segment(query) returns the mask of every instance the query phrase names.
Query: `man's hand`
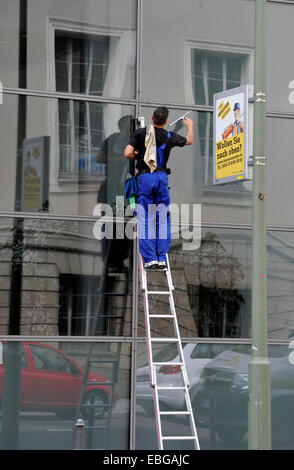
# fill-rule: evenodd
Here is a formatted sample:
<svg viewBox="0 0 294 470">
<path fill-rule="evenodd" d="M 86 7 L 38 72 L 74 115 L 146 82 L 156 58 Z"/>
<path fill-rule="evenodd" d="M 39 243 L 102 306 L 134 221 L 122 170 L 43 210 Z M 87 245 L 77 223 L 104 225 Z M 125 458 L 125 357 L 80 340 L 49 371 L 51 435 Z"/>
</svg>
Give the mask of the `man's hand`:
<svg viewBox="0 0 294 470">
<path fill-rule="evenodd" d="M 184 124 L 187 128 L 192 127 L 193 127 L 193 122 L 190 118 L 184 117 L 183 122 Z"/>
<path fill-rule="evenodd" d="M 125 148 L 124 152 L 124 156 L 129 159 L 135 159 L 138 154 L 138 151 L 134 149 L 135 148 L 128 144 Z"/>
<path fill-rule="evenodd" d="M 187 131 L 186 138 L 187 140 L 186 145 L 190 145 L 192 144 L 194 139 L 193 132 L 193 121 L 189 118 L 185 117 L 183 120 L 184 125 L 187 127 Z"/>
</svg>

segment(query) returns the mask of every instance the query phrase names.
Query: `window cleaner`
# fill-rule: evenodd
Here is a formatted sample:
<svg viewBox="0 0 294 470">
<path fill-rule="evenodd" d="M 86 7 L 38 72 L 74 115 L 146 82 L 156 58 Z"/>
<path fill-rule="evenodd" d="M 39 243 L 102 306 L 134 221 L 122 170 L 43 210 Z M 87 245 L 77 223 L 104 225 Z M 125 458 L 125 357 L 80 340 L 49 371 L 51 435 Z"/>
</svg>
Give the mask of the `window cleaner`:
<svg viewBox="0 0 294 470">
<path fill-rule="evenodd" d="M 166 255 L 169 249 L 171 241 L 170 220 L 169 210 L 170 198 L 168 184 L 168 175 L 170 171 L 167 164 L 171 150 L 175 147 L 181 147 L 193 144 L 193 121 L 185 116 L 191 111 L 180 117 L 187 128 L 186 138 L 174 132 L 165 131 L 169 112 L 166 107 L 160 107 L 153 112 L 152 123 L 149 127 L 136 129 L 124 151 L 124 156 L 129 159 L 136 159 L 136 166 L 137 172 L 136 176 L 137 190 L 136 196 L 137 202 L 137 211 L 139 250 L 144 260 L 144 269 L 151 270 L 166 269 L 167 265 Z"/>
</svg>

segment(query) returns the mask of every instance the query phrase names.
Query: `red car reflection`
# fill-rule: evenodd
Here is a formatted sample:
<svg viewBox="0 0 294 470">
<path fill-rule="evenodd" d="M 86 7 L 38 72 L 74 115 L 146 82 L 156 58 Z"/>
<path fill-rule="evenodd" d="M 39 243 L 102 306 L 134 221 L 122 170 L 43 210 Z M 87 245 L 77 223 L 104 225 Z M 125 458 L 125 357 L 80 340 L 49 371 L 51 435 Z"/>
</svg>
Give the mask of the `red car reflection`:
<svg viewBox="0 0 294 470">
<path fill-rule="evenodd" d="M 79 400 L 82 384 L 83 369 L 71 358 L 62 351 L 50 345 L 36 342 L 24 342 L 20 344 L 21 360 L 21 377 L 20 408 L 24 411 L 54 411 L 57 416 L 64 418 L 73 416 Z M 109 401 L 111 389 L 109 385 L 98 385 L 97 382 L 107 382 L 104 376 L 90 372 L 88 378 L 88 383 L 85 390 L 85 399 L 84 404 L 91 405 L 91 407 L 81 407 L 81 411 L 86 417 L 92 409 L 93 415 L 97 418 L 102 418 L 108 409 L 107 405 Z M 3 387 L 4 370 L 3 355 L 0 350 L 0 398 L 2 397 Z M 113 394 L 113 407 L 116 402 L 118 397 L 116 391 Z M 3 348 L 5 358 L 5 351 L 7 344 L 0 343 L 1 349 Z"/>
</svg>

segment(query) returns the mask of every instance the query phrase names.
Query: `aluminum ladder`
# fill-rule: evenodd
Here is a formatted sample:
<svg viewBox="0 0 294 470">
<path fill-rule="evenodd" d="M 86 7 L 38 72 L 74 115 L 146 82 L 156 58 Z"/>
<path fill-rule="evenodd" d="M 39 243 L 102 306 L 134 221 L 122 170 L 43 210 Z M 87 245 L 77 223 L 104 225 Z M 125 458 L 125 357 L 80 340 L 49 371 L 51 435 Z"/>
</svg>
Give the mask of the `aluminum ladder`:
<svg viewBox="0 0 294 470">
<path fill-rule="evenodd" d="M 167 441 L 192 441 L 196 450 L 200 450 L 199 442 L 189 393 L 189 384 L 184 357 L 179 329 L 174 302 L 173 295 L 174 286 L 173 285 L 168 256 L 167 257 L 167 269 L 161 270 L 166 276 L 167 280 L 168 290 L 161 291 L 148 290 L 147 272 L 144 268 L 144 263 L 141 255 L 139 255 L 140 261 L 140 276 L 141 286 L 144 297 L 144 304 L 149 366 L 150 379 L 154 394 L 155 413 L 157 433 L 159 450 L 164 450 L 164 443 Z M 163 435 L 162 428 L 162 418 L 167 415 L 178 416 L 187 416 L 189 421 L 191 434 L 187 436 L 177 435 L 169 436 Z M 159 394 L 160 390 L 180 390 L 184 393 L 186 410 L 172 411 L 161 411 Z M 157 381 L 156 368 L 162 366 L 170 366 L 179 366 L 181 370 L 182 380 L 183 385 L 179 386 L 161 386 Z M 153 362 L 153 343 L 159 343 L 176 344 L 178 351 L 180 362 Z M 152 329 L 149 320 L 157 318 L 172 319 L 174 332 L 174 337 L 157 338 L 152 337 Z M 169 297 L 170 314 L 150 314 L 149 309 L 149 295 L 161 295 Z"/>
</svg>

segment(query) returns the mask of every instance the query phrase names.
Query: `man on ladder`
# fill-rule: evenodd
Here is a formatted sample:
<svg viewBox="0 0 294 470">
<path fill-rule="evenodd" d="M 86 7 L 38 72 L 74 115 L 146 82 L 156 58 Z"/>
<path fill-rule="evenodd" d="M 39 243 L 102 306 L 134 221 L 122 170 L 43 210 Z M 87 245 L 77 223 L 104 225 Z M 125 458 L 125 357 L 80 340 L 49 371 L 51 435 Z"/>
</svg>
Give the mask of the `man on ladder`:
<svg viewBox="0 0 294 470">
<path fill-rule="evenodd" d="M 170 200 L 168 185 L 168 175 L 171 171 L 166 167 L 172 147 L 181 147 L 193 144 L 193 121 L 185 116 L 183 122 L 187 129 L 186 138 L 173 132 L 168 132 L 164 129 L 166 125 L 169 112 L 166 107 L 161 107 L 154 110 L 152 118 L 153 124 L 146 128 L 140 128 L 135 131 L 129 143 L 124 149 L 124 156 L 129 159 L 136 159 L 137 178 L 137 211 L 138 229 L 139 249 L 144 261 L 144 268 L 148 270 L 166 269 L 166 257 L 171 243 L 170 220 L 168 211 Z"/>
<path fill-rule="evenodd" d="M 153 124 L 147 128 L 139 128 L 133 135 L 124 152 L 126 158 L 137 160 L 137 213 L 139 248 L 141 254 L 140 261 L 141 285 L 144 295 L 144 303 L 148 357 L 151 383 L 154 393 L 155 415 L 159 449 L 163 451 L 165 443 L 169 441 L 191 441 L 196 449 L 200 449 L 193 411 L 188 389 L 189 384 L 173 296 L 173 286 L 168 257 L 167 255 L 171 242 L 170 221 L 168 212 L 170 201 L 168 179 L 169 170 L 166 166 L 171 149 L 176 146 L 181 147 L 193 144 L 193 121 L 185 117 L 187 113 L 176 120 L 183 119 L 184 124 L 187 128 L 186 138 L 172 132 L 168 132 L 163 128 L 167 125 L 168 112 L 167 108 L 162 107 L 155 110 L 152 117 Z M 158 373 L 161 367 L 169 365 L 169 362 L 160 362 L 154 361 L 153 352 L 154 343 L 174 344 L 178 348 L 179 362 L 171 364 L 179 366 L 181 372 L 182 382 L 181 386 L 172 383 L 165 386 L 158 383 Z M 176 429 L 172 436 L 164 432 L 162 420 L 170 415 L 175 415 L 188 418 L 190 429 L 185 435 L 176 434 Z M 184 394 L 185 409 L 165 411 L 161 409 L 160 394 L 163 390 L 167 393 L 176 391 Z M 168 290 L 149 290 L 146 271 L 158 270 L 164 270 L 166 275 Z M 168 296 L 170 309 L 170 314 L 153 313 L 149 311 L 149 297 L 153 295 L 161 295 Z M 170 319 L 173 326 L 174 336 L 161 338 L 153 335 L 154 328 L 150 324 L 160 318 Z"/>
</svg>

